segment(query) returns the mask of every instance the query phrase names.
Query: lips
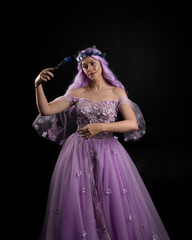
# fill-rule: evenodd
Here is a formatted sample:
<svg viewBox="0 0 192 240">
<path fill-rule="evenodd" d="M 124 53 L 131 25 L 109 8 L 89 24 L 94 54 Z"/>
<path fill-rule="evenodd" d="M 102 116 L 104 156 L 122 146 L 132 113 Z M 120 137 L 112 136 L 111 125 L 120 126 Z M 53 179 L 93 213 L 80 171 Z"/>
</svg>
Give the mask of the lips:
<svg viewBox="0 0 192 240">
<path fill-rule="evenodd" d="M 89 76 L 92 76 L 96 73 L 90 73 Z"/>
</svg>

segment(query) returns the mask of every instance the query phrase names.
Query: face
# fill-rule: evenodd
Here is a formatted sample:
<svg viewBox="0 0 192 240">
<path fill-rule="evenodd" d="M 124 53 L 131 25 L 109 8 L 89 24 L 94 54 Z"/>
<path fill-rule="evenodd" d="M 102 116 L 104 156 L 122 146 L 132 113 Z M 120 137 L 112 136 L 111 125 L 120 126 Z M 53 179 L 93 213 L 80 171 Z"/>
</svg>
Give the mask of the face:
<svg viewBox="0 0 192 240">
<path fill-rule="evenodd" d="M 81 65 L 82 63 L 82 68 L 84 72 L 90 80 L 95 80 L 102 76 L 102 69 L 100 61 L 94 58 L 91 57 L 87 57 L 83 59 Z"/>
</svg>

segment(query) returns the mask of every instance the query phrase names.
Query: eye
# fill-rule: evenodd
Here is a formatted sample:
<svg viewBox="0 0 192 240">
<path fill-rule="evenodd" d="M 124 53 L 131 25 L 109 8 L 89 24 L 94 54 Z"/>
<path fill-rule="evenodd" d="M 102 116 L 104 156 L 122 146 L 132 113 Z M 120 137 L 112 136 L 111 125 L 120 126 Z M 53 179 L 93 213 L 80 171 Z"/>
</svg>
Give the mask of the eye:
<svg viewBox="0 0 192 240">
<path fill-rule="evenodd" d="M 91 63 L 92 66 L 96 64 L 95 60 L 94 62 L 93 60 Z"/>
<path fill-rule="evenodd" d="M 89 67 L 85 64 L 84 64 L 81 66 L 85 69 L 87 69 Z"/>
</svg>

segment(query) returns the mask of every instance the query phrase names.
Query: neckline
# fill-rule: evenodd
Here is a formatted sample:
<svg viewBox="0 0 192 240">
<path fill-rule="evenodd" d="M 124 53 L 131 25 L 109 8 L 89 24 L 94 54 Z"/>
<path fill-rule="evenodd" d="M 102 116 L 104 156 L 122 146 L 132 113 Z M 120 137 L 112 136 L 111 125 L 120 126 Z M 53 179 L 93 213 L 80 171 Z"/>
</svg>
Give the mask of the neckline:
<svg viewBox="0 0 192 240">
<path fill-rule="evenodd" d="M 109 102 L 119 102 L 121 98 L 125 97 L 126 95 L 121 96 L 119 99 L 111 100 L 103 100 L 95 101 L 85 98 L 81 97 L 77 97 L 68 92 L 68 94 L 72 96 L 72 97 L 76 99 L 80 99 L 94 103 Z"/>
<path fill-rule="evenodd" d="M 82 98 L 75 97 L 74 98 L 86 101 L 94 103 L 108 102 L 118 102 L 119 100 L 118 99 L 114 100 L 104 100 L 94 101 L 86 98 L 80 97 Z"/>
</svg>

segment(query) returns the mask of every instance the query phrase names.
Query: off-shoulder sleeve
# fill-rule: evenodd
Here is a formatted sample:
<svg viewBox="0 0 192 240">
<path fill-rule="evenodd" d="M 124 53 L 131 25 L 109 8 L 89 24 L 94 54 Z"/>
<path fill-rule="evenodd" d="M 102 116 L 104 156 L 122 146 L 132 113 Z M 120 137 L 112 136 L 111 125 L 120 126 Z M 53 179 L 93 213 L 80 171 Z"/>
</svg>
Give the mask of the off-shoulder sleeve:
<svg viewBox="0 0 192 240">
<path fill-rule="evenodd" d="M 70 102 L 72 106 L 76 101 L 76 98 L 71 94 L 68 92 L 67 92 L 62 96 L 58 97 L 55 99 L 53 100 L 55 101 L 59 101 Z"/>
<path fill-rule="evenodd" d="M 144 118 L 142 113 L 140 109 L 137 104 L 130 100 L 127 95 L 122 95 L 124 96 L 120 97 L 118 107 L 119 107 L 119 109 L 122 104 L 126 104 L 130 105 L 132 109 L 135 114 L 137 121 L 138 126 L 138 130 L 131 131 L 129 132 L 125 132 L 124 134 L 124 138 L 125 142 L 129 141 L 134 141 L 138 140 L 145 134 L 146 130 L 146 126 Z"/>
<path fill-rule="evenodd" d="M 130 101 L 127 96 L 128 95 L 123 95 L 123 96 L 119 98 L 119 106 L 122 104 L 129 104 L 129 100 Z"/>
<path fill-rule="evenodd" d="M 35 120 L 32 125 L 37 133 L 42 137 L 49 140 L 53 141 L 60 145 L 62 145 L 65 139 L 71 134 L 76 131 L 76 119 L 75 106 L 72 106 L 63 112 L 56 114 L 48 116 L 42 116 L 39 114 Z M 53 101 L 67 101 L 71 102 L 71 105 L 74 105 L 75 101 L 74 97 L 69 93 L 64 94 L 66 95 L 57 98 Z"/>
</svg>

